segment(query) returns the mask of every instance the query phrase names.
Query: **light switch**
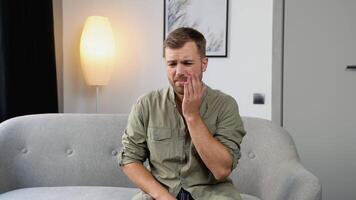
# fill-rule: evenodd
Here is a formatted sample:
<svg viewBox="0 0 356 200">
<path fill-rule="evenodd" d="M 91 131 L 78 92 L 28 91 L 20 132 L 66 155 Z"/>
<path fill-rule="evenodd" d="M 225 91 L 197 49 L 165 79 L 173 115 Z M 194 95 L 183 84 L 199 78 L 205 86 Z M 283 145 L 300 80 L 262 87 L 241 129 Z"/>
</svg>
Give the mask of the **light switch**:
<svg viewBox="0 0 356 200">
<path fill-rule="evenodd" d="M 261 93 L 254 93 L 253 96 L 253 104 L 265 104 L 265 95 Z"/>
</svg>

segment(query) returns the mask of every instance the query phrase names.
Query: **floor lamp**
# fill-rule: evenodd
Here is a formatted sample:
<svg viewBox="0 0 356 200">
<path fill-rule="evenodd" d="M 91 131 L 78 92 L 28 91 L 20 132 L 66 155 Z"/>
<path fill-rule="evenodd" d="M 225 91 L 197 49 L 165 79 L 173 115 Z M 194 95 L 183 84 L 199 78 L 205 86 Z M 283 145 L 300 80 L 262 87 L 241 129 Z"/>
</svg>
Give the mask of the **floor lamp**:
<svg viewBox="0 0 356 200">
<path fill-rule="evenodd" d="M 90 16 L 86 20 L 81 37 L 80 44 L 80 49 L 81 65 L 85 80 L 88 85 L 96 87 L 96 112 L 98 112 L 99 87 L 107 85 L 110 79 L 114 60 L 115 52 L 115 41 L 111 25 L 108 18 L 100 16 Z"/>
</svg>

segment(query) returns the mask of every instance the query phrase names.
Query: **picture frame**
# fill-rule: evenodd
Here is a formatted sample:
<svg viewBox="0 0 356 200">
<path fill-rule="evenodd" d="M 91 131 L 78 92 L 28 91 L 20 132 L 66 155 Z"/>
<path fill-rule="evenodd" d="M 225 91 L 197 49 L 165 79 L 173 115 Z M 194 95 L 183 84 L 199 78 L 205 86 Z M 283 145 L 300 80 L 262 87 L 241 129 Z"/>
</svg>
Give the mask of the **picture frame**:
<svg viewBox="0 0 356 200">
<path fill-rule="evenodd" d="M 229 0 L 164 0 L 164 30 L 163 39 L 165 40 L 169 33 L 175 29 L 181 27 L 191 27 L 201 32 L 205 37 L 207 42 L 206 47 L 206 53 L 207 57 L 227 57 L 228 43 L 228 18 Z"/>
</svg>

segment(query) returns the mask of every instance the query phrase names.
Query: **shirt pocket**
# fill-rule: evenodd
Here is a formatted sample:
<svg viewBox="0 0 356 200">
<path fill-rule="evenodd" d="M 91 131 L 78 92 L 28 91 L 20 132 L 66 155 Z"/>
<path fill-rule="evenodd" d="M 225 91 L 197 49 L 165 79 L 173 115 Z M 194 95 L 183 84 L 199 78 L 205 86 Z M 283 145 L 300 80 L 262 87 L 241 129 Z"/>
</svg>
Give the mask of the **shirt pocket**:
<svg viewBox="0 0 356 200">
<path fill-rule="evenodd" d="M 147 131 L 148 135 L 147 145 L 150 153 L 149 157 L 151 162 L 156 168 L 161 165 L 165 162 L 169 160 L 173 157 L 175 151 L 173 139 L 172 134 L 172 130 L 171 128 L 149 127 Z"/>
<path fill-rule="evenodd" d="M 148 139 L 152 141 L 162 141 L 170 139 L 172 136 L 172 132 L 171 128 L 152 127 L 151 127 L 148 127 Z"/>
</svg>

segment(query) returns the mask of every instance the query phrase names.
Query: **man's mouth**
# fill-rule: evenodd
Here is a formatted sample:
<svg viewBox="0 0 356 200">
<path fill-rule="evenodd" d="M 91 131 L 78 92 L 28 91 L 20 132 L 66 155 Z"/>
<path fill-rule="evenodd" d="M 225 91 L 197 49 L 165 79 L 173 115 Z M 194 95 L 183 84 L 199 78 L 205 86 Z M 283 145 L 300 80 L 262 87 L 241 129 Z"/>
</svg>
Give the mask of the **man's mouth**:
<svg viewBox="0 0 356 200">
<path fill-rule="evenodd" d="M 179 79 L 181 80 L 177 80 L 174 82 L 180 86 L 184 86 L 184 85 L 187 81 L 187 79 Z"/>
</svg>

